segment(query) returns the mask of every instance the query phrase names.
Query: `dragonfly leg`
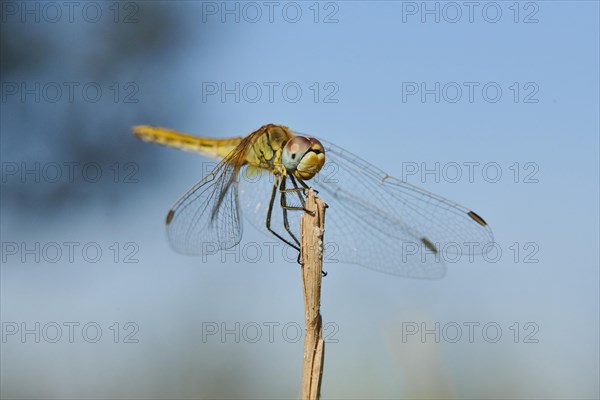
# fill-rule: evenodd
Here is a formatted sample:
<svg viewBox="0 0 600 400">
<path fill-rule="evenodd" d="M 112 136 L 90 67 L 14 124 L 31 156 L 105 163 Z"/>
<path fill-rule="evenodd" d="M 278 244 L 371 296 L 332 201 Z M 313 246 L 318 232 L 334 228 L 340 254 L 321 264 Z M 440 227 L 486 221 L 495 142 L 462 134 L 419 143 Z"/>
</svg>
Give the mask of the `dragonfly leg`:
<svg viewBox="0 0 600 400">
<path fill-rule="evenodd" d="M 304 188 L 299 188 L 296 183 L 295 180 L 295 179 L 291 174 L 290 177 L 296 189 L 298 189 L 298 191 L 303 191 L 305 195 L 307 190 L 311 189 L 304 181 L 298 178 L 298 180 L 303 187 Z M 316 189 L 312 188 L 316 195 L 317 194 L 319 193 Z M 304 199 L 301 198 L 302 203 L 304 206 Z M 324 208 L 328 208 L 329 207 L 326 203 Z"/>
<path fill-rule="evenodd" d="M 277 190 L 279 185 L 278 178 L 276 178 L 274 182 L 273 188 L 267 214 L 266 223 L 266 227 L 272 234 L 291 247 L 295 249 L 300 253 L 300 249 L 299 245 L 292 244 L 291 242 L 284 238 L 275 231 L 271 229 L 271 219 L 275 198 L 277 194 Z"/>
<path fill-rule="evenodd" d="M 300 242 L 290 229 L 288 218 L 288 210 L 303 210 L 305 207 L 291 207 L 286 204 L 286 195 L 288 191 L 286 189 L 286 177 L 284 176 L 281 181 L 280 188 L 279 187 L 280 193 L 280 204 L 282 209 L 284 225 L 285 229 L 293 240 L 297 243 L 298 247 L 300 246 Z"/>
<path fill-rule="evenodd" d="M 296 183 L 292 175 L 289 176 L 294 186 L 294 188 L 287 189 L 285 183 L 287 177 L 283 177 L 281 183 L 279 190 L 282 195 L 281 207 L 288 210 L 305 211 L 305 201 L 300 192 L 304 190 L 303 188 L 299 188 Z M 285 200 L 285 193 L 290 193 L 292 192 L 296 192 L 299 198 L 302 205 L 301 207 L 293 206 L 288 206 Z"/>
<path fill-rule="evenodd" d="M 303 208 L 305 208 L 305 200 L 303 196 L 302 197 L 302 192 L 305 192 L 308 187 L 304 182 L 300 180 L 301 184 L 306 187 L 300 188 L 297 183 L 296 180 L 293 175 L 290 175 L 290 179 L 294 187 L 294 191 L 298 192 L 297 193 Z"/>
<path fill-rule="evenodd" d="M 303 187 L 301 189 L 298 185 L 295 178 L 291 175 L 290 176 L 291 180 L 295 188 L 290 191 L 296 191 L 301 202 L 303 207 L 304 212 L 309 212 L 305 207 L 305 198 L 302 197 L 302 195 L 307 196 L 306 191 L 311 188 L 302 180 L 298 179 L 298 180 Z M 319 193 L 314 189 L 312 190 L 314 190 L 317 195 Z"/>
<path fill-rule="evenodd" d="M 305 192 L 311 188 L 311 187 L 306 184 L 303 180 L 298 178 L 298 180 L 303 187 L 304 192 Z M 317 190 L 313 188 L 313 192 L 314 190 L 315 194 L 317 194 L 319 193 L 318 190 Z M 296 184 L 295 186 L 297 187 Z"/>
<path fill-rule="evenodd" d="M 294 184 L 294 189 L 289 191 L 296 191 L 300 200 L 305 211 L 307 211 L 305 208 L 305 200 L 302 196 L 302 192 L 306 191 L 309 187 L 306 184 L 306 183 L 299 179 L 299 181 L 303 187 L 303 188 L 298 187 L 298 186 L 295 179 L 293 175 L 290 175 L 290 181 L 291 179 L 293 186 Z M 301 255 L 299 254 L 297 262 L 301 265 Z M 322 275 L 323 277 L 327 276 L 327 272 L 326 271 L 322 271 Z"/>
</svg>

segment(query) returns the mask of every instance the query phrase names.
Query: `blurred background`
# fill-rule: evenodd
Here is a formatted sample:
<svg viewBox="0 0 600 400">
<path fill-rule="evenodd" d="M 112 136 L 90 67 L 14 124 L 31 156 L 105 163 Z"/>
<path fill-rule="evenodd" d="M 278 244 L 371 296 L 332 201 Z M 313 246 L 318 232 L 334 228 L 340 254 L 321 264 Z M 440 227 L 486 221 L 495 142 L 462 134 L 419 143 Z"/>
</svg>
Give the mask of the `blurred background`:
<svg viewBox="0 0 600 400">
<path fill-rule="evenodd" d="M 159 125 L 194 134 L 218 137 L 246 135 L 266 123 L 282 124 L 336 143 L 393 175 L 475 209 L 492 226 L 501 253 L 486 258 L 447 260 L 447 277 L 429 281 L 397 278 L 327 259 L 322 298 L 326 345 L 322 398 L 599 398 L 599 162 L 599 27 L 597 2 L 235 2 L 1 2 L 1 325 L 1 398 L 300 398 L 303 310 L 301 275 L 292 252 L 246 223 L 242 243 L 229 253 L 187 258 L 169 249 L 163 220 L 171 204 L 214 165 L 214 160 L 137 141 L 129 131 L 136 124 Z"/>
</svg>

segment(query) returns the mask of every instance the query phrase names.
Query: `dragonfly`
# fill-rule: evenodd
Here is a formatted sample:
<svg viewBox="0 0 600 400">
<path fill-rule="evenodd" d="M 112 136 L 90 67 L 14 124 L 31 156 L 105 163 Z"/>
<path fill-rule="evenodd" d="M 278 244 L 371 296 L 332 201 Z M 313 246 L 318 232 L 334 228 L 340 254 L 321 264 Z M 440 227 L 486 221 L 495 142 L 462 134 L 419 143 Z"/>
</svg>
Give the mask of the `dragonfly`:
<svg viewBox="0 0 600 400">
<path fill-rule="evenodd" d="M 168 212 L 166 219 L 168 239 L 174 250 L 182 254 L 201 255 L 229 249 L 239 244 L 242 238 L 243 218 L 259 229 L 267 231 L 289 246 L 300 251 L 298 220 L 294 212 L 304 210 L 305 193 L 308 188 L 314 188 L 328 205 L 325 233 L 324 253 L 334 262 L 355 264 L 388 274 L 412 278 L 441 279 L 447 271 L 442 255 L 454 257 L 475 254 L 485 254 L 494 240 L 492 231 L 484 219 L 470 209 L 389 175 L 354 154 L 323 139 L 295 132 L 283 125 L 268 124 L 243 137 L 223 138 L 200 137 L 157 126 L 140 125 L 132 128 L 133 133 L 141 140 L 196 153 L 218 160 L 213 169 L 181 197 Z"/>
</svg>

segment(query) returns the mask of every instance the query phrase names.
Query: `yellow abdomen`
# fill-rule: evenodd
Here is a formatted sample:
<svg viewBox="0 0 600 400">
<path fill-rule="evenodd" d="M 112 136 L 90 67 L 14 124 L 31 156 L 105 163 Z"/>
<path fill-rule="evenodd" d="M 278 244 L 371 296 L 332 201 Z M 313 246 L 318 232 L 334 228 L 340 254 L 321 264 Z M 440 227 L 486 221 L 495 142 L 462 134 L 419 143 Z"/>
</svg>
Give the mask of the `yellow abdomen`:
<svg viewBox="0 0 600 400">
<path fill-rule="evenodd" d="M 159 127 L 140 125 L 132 128 L 134 134 L 142 140 L 180 149 L 200 154 L 204 156 L 217 159 L 221 159 L 228 155 L 241 142 L 243 138 L 239 137 L 222 139 L 198 137 Z"/>
</svg>

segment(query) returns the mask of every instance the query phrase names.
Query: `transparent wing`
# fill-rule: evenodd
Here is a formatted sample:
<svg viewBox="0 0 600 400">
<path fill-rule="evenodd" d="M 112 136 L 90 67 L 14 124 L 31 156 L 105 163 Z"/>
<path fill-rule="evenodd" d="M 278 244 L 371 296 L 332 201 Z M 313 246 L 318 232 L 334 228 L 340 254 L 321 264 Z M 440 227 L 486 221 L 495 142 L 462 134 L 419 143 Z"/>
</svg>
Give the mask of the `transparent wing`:
<svg viewBox="0 0 600 400">
<path fill-rule="evenodd" d="M 483 219 L 462 206 L 394 178 L 354 155 L 320 138 L 325 147 L 327 161 L 321 172 L 308 182 L 329 205 L 326 220 L 324 259 L 326 263 L 344 262 L 357 264 L 386 273 L 415 278 L 439 278 L 445 275 L 444 255 L 482 253 L 487 243 L 493 242 L 492 232 Z M 246 167 L 239 167 L 245 145 L 241 144 L 207 176 L 178 201 L 169 215 L 168 231 L 171 244 L 177 251 L 189 254 L 202 254 L 235 246 L 241 239 L 241 224 L 238 203 L 238 184 L 242 199 L 241 205 L 248 220 L 275 242 L 279 241 L 265 229 L 267 211 L 273 185 L 273 176 L 269 171 Z M 278 192 L 272 215 L 272 228 L 286 238 Z M 300 212 L 289 212 L 289 220 L 292 231 L 299 237 L 299 224 Z M 294 195 L 288 194 L 287 205 L 300 203 Z"/>
<path fill-rule="evenodd" d="M 211 254 L 219 250 L 228 249 L 234 246 L 240 242 L 242 233 L 238 203 L 238 188 L 237 181 L 238 169 L 233 161 L 235 157 L 233 153 L 217 165 L 214 170 L 210 173 L 178 200 L 167 216 L 167 228 L 168 236 L 171 246 L 178 252 L 192 255 Z"/>
<path fill-rule="evenodd" d="M 386 273 L 415 278 L 440 278 L 445 274 L 444 258 L 449 254 L 457 255 L 480 254 L 486 249 L 485 245 L 493 241 L 492 232 L 485 222 L 473 212 L 455 203 L 392 177 L 367 162 L 329 142 L 319 139 L 325 147 L 327 161 L 320 173 L 307 183 L 319 191 L 319 196 L 329 204 L 326 217 L 325 243 L 334 248 L 335 254 L 340 261 L 357 264 Z"/>
</svg>

